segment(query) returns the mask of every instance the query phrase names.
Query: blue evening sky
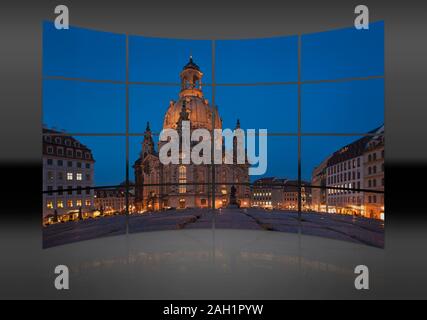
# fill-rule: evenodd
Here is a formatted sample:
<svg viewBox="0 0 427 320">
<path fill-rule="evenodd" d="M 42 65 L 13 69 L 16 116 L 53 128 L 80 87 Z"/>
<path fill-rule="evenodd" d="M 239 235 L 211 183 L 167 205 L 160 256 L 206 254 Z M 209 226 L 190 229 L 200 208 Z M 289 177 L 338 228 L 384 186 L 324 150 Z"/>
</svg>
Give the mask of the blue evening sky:
<svg viewBox="0 0 427 320">
<path fill-rule="evenodd" d="M 124 35 L 72 27 L 68 30 L 56 30 L 51 22 L 44 22 L 43 28 L 43 121 L 47 126 L 73 133 L 124 133 L 126 129 L 126 86 L 122 83 L 98 83 L 45 79 L 50 76 L 103 80 L 126 81 L 126 39 Z M 302 131 L 313 133 L 364 133 L 384 123 L 384 79 L 372 80 L 303 84 L 301 88 L 301 108 Z M 384 75 L 384 22 L 371 23 L 369 30 L 355 30 L 353 27 L 303 35 L 302 40 L 302 80 L 325 80 Z M 215 76 L 218 83 L 295 82 L 298 75 L 297 36 L 286 36 L 264 39 L 240 40 L 222 40 L 216 42 Z M 265 128 L 272 133 L 296 133 L 298 116 L 298 88 L 296 84 L 267 86 L 217 86 L 215 92 L 215 101 L 226 128 L 234 128 L 236 119 L 240 118 L 243 128 Z M 204 83 L 212 83 L 212 48 L 210 40 L 186 40 L 149 38 L 140 36 L 129 36 L 129 81 L 134 82 L 153 82 L 178 83 L 180 72 L 191 54 L 204 73 Z M 171 99 L 178 100 L 179 86 L 169 86 L 129 84 L 129 128 L 131 133 L 143 133 L 148 120 L 153 131 L 161 131 L 163 118 Z M 92 149 L 96 162 L 96 185 L 120 184 L 125 178 L 125 137 L 106 137 L 78 136 L 77 138 Z M 268 140 L 268 168 L 266 176 L 297 178 L 297 137 L 271 136 Z M 309 181 L 312 169 L 328 155 L 358 137 L 329 137 L 306 137 L 302 138 L 303 178 Z M 130 165 L 137 157 L 141 146 L 142 136 L 130 137 Z M 206 98 L 212 102 L 212 88 L 206 85 L 204 92 Z M 129 177 L 134 180 L 132 171 Z"/>
</svg>

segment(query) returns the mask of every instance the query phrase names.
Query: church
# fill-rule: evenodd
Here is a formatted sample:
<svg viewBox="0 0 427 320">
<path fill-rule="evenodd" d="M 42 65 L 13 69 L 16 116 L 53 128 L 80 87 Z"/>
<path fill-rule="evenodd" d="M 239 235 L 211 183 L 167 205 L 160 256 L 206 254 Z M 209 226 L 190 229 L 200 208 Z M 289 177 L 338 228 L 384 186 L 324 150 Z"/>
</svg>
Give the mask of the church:
<svg viewBox="0 0 427 320">
<path fill-rule="evenodd" d="M 164 210 L 171 208 L 181 209 L 190 208 L 217 208 L 229 206 L 234 202 L 240 207 L 250 207 L 249 162 L 238 164 L 236 160 L 236 138 L 233 139 L 233 164 L 215 164 L 213 169 L 212 164 L 162 164 L 159 158 L 158 150 L 164 142 L 158 142 L 156 147 L 149 124 L 147 123 L 140 155 L 133 165 L 135 177 L 135 208 L 137 212 Z M 203 94 L 202 87 L 202 81 L 203 73 L 190 56 L 189 62 L 183 68 L 180 74 L 181 84 L 178 100 L 170 102 L 164 117 L 163 129 L 175 129 L 179 134 L 182 121 L 190 121 L 191 130 L 203 128 L 212 133 L 214 129 L 222 129 L 222 121 L 217 106 L 211 106 Z M 236 128 L 240 128 L 240 123 L 237 119 Z M 212 182 L 215 182 L 215 191 L 213 192 Z M 223 157 L 225 152 L 223 143 Z"/>
</svg>

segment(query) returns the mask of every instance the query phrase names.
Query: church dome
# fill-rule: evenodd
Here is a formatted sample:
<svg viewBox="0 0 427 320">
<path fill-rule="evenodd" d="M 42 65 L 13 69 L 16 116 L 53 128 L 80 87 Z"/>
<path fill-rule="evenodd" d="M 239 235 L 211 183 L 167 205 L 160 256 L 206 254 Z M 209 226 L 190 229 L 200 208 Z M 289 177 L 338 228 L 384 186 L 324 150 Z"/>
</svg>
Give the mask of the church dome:
<svg viewBox="0 0 427 320">
<path fill-rule="evenodd" d="M 169 128 L 176 129 L 182 109 L 183 103 L 185 102 L 190 122 L 192 128 L 204 128 L 211 130 L 214 128 L 222 128 L 222 123 L 217 108 L 212 108 L 203 96 L 202 87 L 202 78 L 203 74 L 198 66 L 190 56 L 189 62 L 184 66 L 183 70 L 180 74 L 181 80 L 181 89 L 178 101 L 171 101 L 168 109 L 165 115 L 163 127 L 164 129 Z M 214 125 L 212 129 L 212 117 L 215 117 Z"/>
<path fill-rule="evenodd" d="M 215 118 L 214 128 L 222 128 L 222 122 L 219 116 L 217 108 L 212 109 L 207 100 L 202 97 L 193 96 L 191 97 L 182 97 L 177 101 L 171 101 L 168 109 L 165 115 L 164 120 L 163 129 L 170 128 L 176 129 L 178 120 L 179 120 L 183 102 L 185 99 L 186 105 L 186 110 L 188 113 L 192 128 L 205 128 L 212 131 L 212 111 L 213 111 Z"/>
</svg>

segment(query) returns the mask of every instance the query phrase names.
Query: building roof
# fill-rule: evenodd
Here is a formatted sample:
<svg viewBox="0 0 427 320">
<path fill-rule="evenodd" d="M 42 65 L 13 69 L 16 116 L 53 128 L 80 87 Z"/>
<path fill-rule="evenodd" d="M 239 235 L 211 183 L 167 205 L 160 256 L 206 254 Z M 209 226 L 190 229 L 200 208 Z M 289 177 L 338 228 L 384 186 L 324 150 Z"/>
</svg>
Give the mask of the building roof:
<svg viewBox="0 0 427 320">
<path fill-rule="evenodd" d="M 285 184 L 284 185 L 284 191 L 287 192 L 298 192 L 298 180 L 287 180 Z M 307 190 L 305 191 L 308 192 L 311 190 L 310 183 L 306 181 L 301 181 L 301 187 L 303 187 Z"/>
<path fill-rule="evenodd" d="M 298 192 L 298 180 L 289 180 L 285 178 L 267 177 L 263 178 L 261 178 L 253 182 L 254 187 L 272 187 L 283 188 L 285 192 Z M 310 183 L 306 181 L 301 181 L 301 186 L 306 188 L 306 192 L 309 192 L 311 189 Z"/>
<path fill-rule="evenodd" d="M 367 145 L 372 138 L 372 136 L 365 136 L 343 147 L 337 151 L 333 153 L 327 162 L 327 166 L 331 166 L 341 162 L 361 156 L 365 150 Z M 381 129 L 383 133 L 384 126 L 381 126 L 369 132 L 370 133 L 377 133 L 381 134 Z"/>
<path fill-rule="evenodd" d="M 79 159 L 87 161 L 95 161 L 93 157 L 92 151 L 87 146 L 83 144 L 75 138 L 62 132 L 52 129 L 47 128 L 43 128 L 43 144 L 42 148 L 43 155 L 50 156 L 54 156 L 73 159 Z M 65 150 L 73 148 L 73 155 L 69 156 Z M 53 153 L 48 153 L 48 146 L 54 147 Z M 74 152 L 78 150 L 82 152 L 82 157 L 78 157 L 76 152 Z M 61 147 L 65 148 L 63 154 L 58 153 L 58 149 L 61 149 Z M 87 153 L 88 157 L 85 156 Z"/>
</svg>

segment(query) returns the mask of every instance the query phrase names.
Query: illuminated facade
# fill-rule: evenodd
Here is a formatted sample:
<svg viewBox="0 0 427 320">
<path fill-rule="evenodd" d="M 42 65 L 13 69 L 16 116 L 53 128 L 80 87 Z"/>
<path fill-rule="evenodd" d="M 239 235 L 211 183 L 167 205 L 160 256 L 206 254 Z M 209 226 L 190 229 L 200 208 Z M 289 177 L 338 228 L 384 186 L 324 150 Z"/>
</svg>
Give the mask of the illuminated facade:
<svg viewBox="0 0 427 320">
<path fill-rule="evenodd" d="M 283 204 L 281 208 L 287 210 L 298 210 L 298 180 L 287 180 L 284 186 L 283 191 Z M 311 200 L 312 198 L 311 189 L 308 182 L 301 181 L 301 210 L 306 211 L 310 210 L 311 206 Z"/>
<path fill-rule="evenodd" d="M 160 161 L 149 125 L 147 124 L 140 156 L 134 164 L 135 184 L 135 206 L 137 212 L 175 208 L 205 208 L 212 207 L 213 202 L 212 191 L 212 166 L 208 164 L 195 165 L 191 164 L 175 164 L 163 165 Z M 163 129 L 174 129 L 180 132 L 182 121 L 190 121 L 191 130 L 203 128 L 213 133 L 213 129 L 222 129 L 222 121 L 219 115 L 218 108 L 211 106 L 203 94 L 202 87 L 202 79 L 203 73 L 190 57 L 189 61 L 184 67 L 180 75 L 181 79 L 181 89 L 177 101 L 171 101 L 164 116 Z M 237 201 L 242 208 L 250 205 L 249 170 L 249 164 L 236 164 L 235 160 L 232 165 L 222 164 L 215 165 L 215 208 L 223 207 L 228 205 L 231 186 L 235 182 Z M 239 120 L 235 128 L 240 127 Z M 160 141 L 157 148 L 161 147 L 162 143 Z M 236 140 L 234 140 L 234 151 L 236 150 L 235 146 Z"/>
<path fill-rule="evenodd" d="M 252 192 L 252 206 L 255 207 L 267 208 L 269 209 L 278 208 L 282 205 L 283 201 L 283 186 L 286 180 L 284 179 L 279 179 L 272 177 L 267 177 L 256 180 L 253 185 Z"/>
<path fill-rule="evenodd" d="M 95 206 L 100 215 L 126 214 L 126 187 L 124 182 L 120 186 L 112 189 L 99 189 L 95 191 Z M 128 195 L 129 212 L 132 213 L 134 209 L 134 196 L 130 191 Z"/>
<path fill-rule="evenodd" d="M 367 145 L 364 155 L 364 188 L 384 192 L 384 166 L 385 152 L 384 131 L 382 130 L 381 134 L 372 138 Z M 384 220 L 384 193 L 365 192 L 364 199 L 365 210 L 364 213 L 366 217 Z"/>
<path fill-rule="evenodd" d="M 271 177 L 258 179 L 254 182 L 252 192 L 252 207 L 257 207 L 269 209 L 298 210 L 298 180 L 290 180 Z M 311 189 L 306 181 L 301 181 L 301 203 L 302 207 L 301 209 L 305 211 L 310 209 L 311 205 Z"/>
<path fill-rule="evenodd" d="M 43 167 L 43 190 L 48 192 L 43 194 L 43 217 L 44 223 L 48 223 L 56 221 L 66 221 L 76 219 L 80 213 L 86 215 L 94 210 L 94 193 L 92 189 L 85 189 L 92 187 L 94 182 L 94 159 L 91 150 L 74 138 L 54 130 L 44 128 L 43 133 L 48 135 L 43 135 L 43 153 L 42 157 Z M 57 192 L 49 192 L 49 191 L 57 190 Z"/>
<path fill-rule="evenodd" d="M 323 186 L 322 181 L 326 177 L 326 188 L 321 188 L 313 197 L 313 209 L 317 211 L 326 211 L 331 213 L 352 214 L 379 219 L 384 219 L 384 195 L 381 193 L 371 193 L 365 190 L 370 189 L 381 192 L 384 191 L 384 126 L 369 132 L 375 136 L 365 136 L 359 139 L 335 152 L 325 160 L 313 171 L 312 180 L 313 185 L 318 185 Z M 326 190 L 326 202 L 323 204 L 322 190 Z"/>
<path fill-rule="evenodd" d="M 363 153 L 366 145 L 371 137 L 364 137 L 342 148 L 333 154 L 327 163 L 327 186 L 332 188 L 327 189 L 327 193 L 328 211 L 332 213 L 353 214 L 361 215 L 363 212 L 363 192 L 358 190 L 343 190 L 339 188 L 356 189 L 361 189 L 363 186 Z"/>
</svg>

